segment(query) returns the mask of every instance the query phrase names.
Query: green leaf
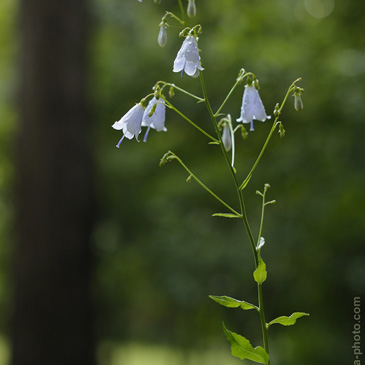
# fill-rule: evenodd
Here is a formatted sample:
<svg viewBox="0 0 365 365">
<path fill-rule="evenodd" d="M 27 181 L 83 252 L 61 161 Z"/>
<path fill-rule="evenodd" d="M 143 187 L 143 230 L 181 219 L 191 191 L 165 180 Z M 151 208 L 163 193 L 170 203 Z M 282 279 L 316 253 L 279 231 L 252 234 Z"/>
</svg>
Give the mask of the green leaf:
<svg viewBox="0 0 365 365">
<path fill-rule="evenodd" d="M 239 189 L 242 190 L 247 186 L 252 176 L 252 175 L 250 172 L 248 175 L 240 186 Z"/>
<path fill-rule="evenodd" d="M 297 319 L 304 316 L 309 316 L 309 314 L 308 313 L 298 312 L 294 312 L 290 317 L 284 316 L 279 317 L 268 323 L 268 327 L 269 326 L 273 324 L 280 324 L 286 326 L 294 325 L 295 324 Z"/>
<path fill-rule="evenodd" d="M 257 268 L 254 272 L 254 278 L 256 282 L 260 284 L 264 282 L 266 280 L 267 276 L 266 265 L 260 256 L 259 260 L 259 264 Z"/>
<path fill-rule="evenodd" d="M 237 308 L 239 307 L 243 309 L 243 310 L 258 309 L 255 305 L 249 303 L 244 301 L 240 301 L 230 297 L 226 296 L 214 296 L 210 295 L 209 297 L 216 302 L 221 305 L 230 308 Z"/>
<path fill-rule="evenodd" d="M 249 340 L 248 340 L 242 336 L 230 331 L 226 327 L 223 322 L 223 327 L 225 335 L 228 341 L 231 345 L 231 351 L 232 355 L 241 359 L 241 360 L 246 359 L 259 363 L 268 364 L 269 360 L 269 356 L 265 350 L 265 349 L 259 346 L 255 348 L 250 344 Z"/>
<path fill-rule="evenodd" d="M 239 215 L 228 213 L 216 213 L 211 216 L 218 217 L 234 218 L 241 218 L 241 216 Z"/>
</svg>

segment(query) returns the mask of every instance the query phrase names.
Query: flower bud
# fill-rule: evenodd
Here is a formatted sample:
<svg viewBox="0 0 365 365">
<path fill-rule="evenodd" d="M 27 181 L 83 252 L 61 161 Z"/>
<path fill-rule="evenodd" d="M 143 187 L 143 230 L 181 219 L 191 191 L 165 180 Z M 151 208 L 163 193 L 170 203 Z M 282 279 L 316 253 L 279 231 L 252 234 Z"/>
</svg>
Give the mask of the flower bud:
<svg viewBox="0 0 365 365">
<path fill-rule="evenodd" d="M 174 89 L 174 88 L 172 85 L 169 90 L 169 97 L 172 98 L 173 98 L 175 94 Z"/>
<path fill-rule="evenodd" d="M 188 0 L 187 15 L 191 18 L 195 17 L 196 15 L 196 9 L 195 0 Z"/>
<path fill-rule="evenodd" d="M 156 102 L 155 102 L 152 107 L 148 114 L 148 117 L 152 117 L 153 113 L 154 114 L 158 103 Z"/>
<path fill-rule="evenodd" d="M 167 43 L 167 28 L 165 23 L 161 23 L 160 26 L 160 30 L 158 36 L 158 43 L 160 47 L 165 47 L 165 46 Z"/>
<path fill-rule="evenodd" d="M 232 140 L 230 128 L 227 122 L 223 127 L 222 140 L 224 146 L 226 151 L 229 151 L 232 147 Z"/>
<path fill-rule="evenodd" d="M 294 95 L 294 107 L 296 111 L 300 111 L 303 110 L 303 103 L 301 97 L 301 92 L 295 92 Z"/>
<path fill-rule="evenodd" d="M 279 124 L 279 134 L 282 139 L 285 135 L 285 130 L 282 123 L 280 121 Z"/>
<path fill-rule="evenodd" d="M 280 115 L 280 109 L 279 104 L 278 102 L 275 106 L 274 112 L 273 113 L 275 117 L 279 117 Z"/>
</svg>

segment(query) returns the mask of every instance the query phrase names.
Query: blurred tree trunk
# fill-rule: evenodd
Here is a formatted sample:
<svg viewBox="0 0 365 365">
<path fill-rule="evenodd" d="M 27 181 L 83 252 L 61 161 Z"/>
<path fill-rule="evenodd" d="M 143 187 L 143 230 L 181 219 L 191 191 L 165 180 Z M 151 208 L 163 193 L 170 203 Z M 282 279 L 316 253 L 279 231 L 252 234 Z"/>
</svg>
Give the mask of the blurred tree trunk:
<svg viewBox="0 0 365 365">
<path fill-rule="evenodd" d="M 16 238 L 14 280 L 14 309 L 12 327 L 12 365 L 94 365 L 93 319 L 90 290 L 91 274 L 91 259 L 89 241 L 93 220 L 91 144 L 91 128 L 87 105 L 87 54 L 89 31 L 88 0 L 20 0 L 21 65 L 20 80 L 20 124 L 17 148 L 17 185 Z"/>
</svg>

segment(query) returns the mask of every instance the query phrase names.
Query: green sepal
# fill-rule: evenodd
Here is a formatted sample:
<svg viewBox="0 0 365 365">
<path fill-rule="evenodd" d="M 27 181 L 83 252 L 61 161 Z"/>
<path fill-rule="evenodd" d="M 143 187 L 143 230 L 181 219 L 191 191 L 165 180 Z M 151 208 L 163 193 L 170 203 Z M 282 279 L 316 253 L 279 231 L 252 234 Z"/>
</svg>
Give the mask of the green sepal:
<svg viewBox="0 0 365 365">
<path fill-rule="evenodd" d="M 262 259 L 263 258 L 259 257 L 259 264 L 257 268 L 254 272 L 254 278 L 257 283 L 261 284 L 266 280 L 267 276 L 266 265 Z"/>
<path fill-rule="evenodd" d="M 228 213 L 215 213 L 211 216 L 216 217 L 234 218 L 241 218 L 241 216 L 239 215 Z"/>
<path fill-rule="evenodd" d="M 218 142 L 212 141 L 207 144 L 214 145 L 220 145 L 220 143 Z"/>
<path fill-rule="evenodd" d="M 223 329 L 226 337 L 228 341 L 231 345 L 231 354 L 236 357 L 240 358 L 241 360 L 246 359 L 259 363 L 264 364 L 269 364 L 269 356 L 265 350 L 265 349 L 259 346 L 255 348 L 250 344 L 249 340 L 248 340 L 242 336 L 230 331 L 226 327 L 223 322 Z"/>
<path fill-rule="evenodd" d="M 226 296 L 216 296 L 210 295 L 209 297 L 216 302 L 221 305 L 230 308 L 242 308 L 243 310 L 247 310 L 254 309 L 258 310 L 258 307 L 250 303 L 244 301 L 240 301 L 236 299 Z"/>
<path fill-rule="evenodd" d="M 284 326 L 288 326 L 293 325 L 295 324 L 297 319 L 302 317 L 305 316 L 309 316 L 309 314 L 308 313 L 298 312 L 294 312 L 290 317 L 284 316 L 279 317 L 275 319 L 268 323 L 268 327 L 269 326 L 273 324 L 280 324 Z"/>
</svg>

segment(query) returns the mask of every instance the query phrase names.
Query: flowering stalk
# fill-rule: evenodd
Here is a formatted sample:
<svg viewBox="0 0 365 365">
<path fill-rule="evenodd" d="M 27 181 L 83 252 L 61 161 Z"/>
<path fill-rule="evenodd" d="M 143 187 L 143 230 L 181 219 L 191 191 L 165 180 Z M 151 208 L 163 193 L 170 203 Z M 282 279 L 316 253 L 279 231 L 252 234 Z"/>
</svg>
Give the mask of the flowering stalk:
<svg viewBox="0 0 365 365">
<path fill-rule="evenodd" d="M 263 283 L 267 277 L 266 265 L 261 256 L 261 250 L 266 241 L 262 236 L 265 208 L 276 201 L 266 201 L 266 192 L 270 186 L 265 184 L 263 192 L 256 191 L 262 198 L 261 216 L 257 240 L 253 235 L 246 212 L 243 191 L 249 182 L 265 151 L 277 126 L 281 137 L 286 133 L 279 118 L 290 93 L 293 92 L 295 109 L 299 111 L 303 109 L 301 94 L 305 91 L 296 85 L 300 78 L 294 81 L 290 86 L 280 106 L 277 104 L 274 111 L 275 120 L 256 160 L 248 174 L 241 184 L 238 180 L 235 165 L 235 132 L 241 129 L 243 138 L 247 138 L 247 132 L 242 123 L 233 129 L 231 115 L 227 114 L 218 123 L 217 119 L 227 102 L 235 90 L 246 78 L 247 80 L 244 91 L 240 116 L 236 121 L 250 124 L 250 131 L 253 131 L 253 120 L 259 120 L 263 122 L 271 117 L 266 115 L 265 109 L 258 92 L 258 81 L 253 73 L 241 69 L 233 86 L 215 113 L 214 113 L 206 89 L 198 46 L 198 35 L 203 30 L 199 24 L 190 28 L 186 26 L 186 18 L 182 0 L 178 0 L 179 7 L 181 12 L 181 19 L 167 11 L 160 24 L 160 35 L 158 41 L 161 46 L 166 45 L 166 17 L 170 16 L 179 22 L 185 28 L 180 32 L 180 36 L 185 38 L 174 62 L 173 71 L 193 77 L 199 77 L 203 96 L 199 97 L 173 84 L 158 80 L 153 89 L 154 93 L 150 94 L 112 126 L 116 129 L 123 129 L 123 136 L 118 144 L 118 148 L 124 137 L 138 139 L 142 127 L 148 127 L 145 136 L 145 141 L 150 128 L 160 131 L 166 131 L 165 124 L 165 106 L 172 110 L 209 139 L 211 144 L 219 144 L 225 161 L 233 180 L 239 204 L 239 210 L 234 209 L 216 194 L 193 173 L 177 155 L 170 151 L 165 154 L 161 160 L 160 166 L 175 159 L 188 174 L 187 182 L 193 179 L 215 199 L 228 209 L 230 213 L 216 213 L 212 216 L 240 219 L 244 225 L 253 254 L 255 269 L 253 275 L 257 285 L 258 306 L 249 303 L 224 296 L 209 296 L 221 305 L 231 308 L 239 307 L 245 310 L 256 309 L 259 315 L 264 348 L 259 346 L 254 348 L 246 338 L 230 331 L 223 325 L 224 332 L 231 345 L 232 355 L 267 365 L 270 365 L 269 351 L 268 330 L 272 324 L 293 325 L 297 319 L 308 314 L 299 312 L 294 313 L 289 317 L 281 316 L 267 323 L 265 317 L 263 293 Z M 189 118 L 172 104 L 164 94 L 165 87 L 169 87 L 168 95 L 172 98 L 176 90 L 194 99 L 199 103 L 204 102 L 206 108 L 215 130 L 216 138 Z M 189 16 L 195 15 L 195 0 L 189 0 L 190 12 Z M 146 107 L 146 98 L 152 95 L 153 98 Z M 232 149 L 232 155 L 227 154 Z"/>
<path fill-rule="evenodd" d="M 255 264 L 255 269 L 257 270 L 259 266 L 259 255 L 256 249 L 254 238 L 247 218 L 243 195 L 238 183 L 235 168 L 231 164 L 227 152 L 224 147 L 221 134 L 219 130 L 217 121 L 215 115 L 214 115 L 208 98 L 205 84 L 204 79 L 201 72 L 200 77 L 201 85 L 204 98 L 207 109 L 216 131 L 220 144 L 223 155 L 228 166 L 234 182 L 235 187 L 238 197 L 240 208 L 240 215 L 246 230 L 252 250 L 253 255 Z M 267 354 L 269 354 L 268 336 L 265 317 L 263 301 L 262 283 L 257 283 L 258 290 L 258 294 L 259 310 L 262 333 L 264 345 Z M 270 365 L 270 361 L 266 364 Z"/>
</svg>

